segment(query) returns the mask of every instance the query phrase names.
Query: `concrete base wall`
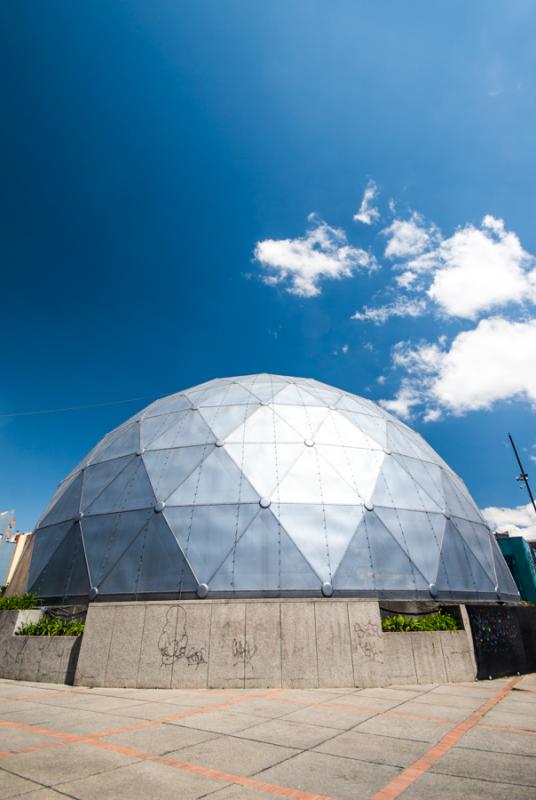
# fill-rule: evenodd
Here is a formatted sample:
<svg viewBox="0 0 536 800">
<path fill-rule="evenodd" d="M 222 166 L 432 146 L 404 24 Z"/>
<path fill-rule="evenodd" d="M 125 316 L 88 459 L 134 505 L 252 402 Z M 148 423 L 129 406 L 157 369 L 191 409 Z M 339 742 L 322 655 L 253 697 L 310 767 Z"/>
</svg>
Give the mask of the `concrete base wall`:
<svg viewBox="0 0 536 800">
<path fill-rule="evenodd" d="M 16 636 L 15 631 L 23 624 L 38 621 L 44 612 L 38 610 L 10 611 L 0 611 L 0 677 L 9 679 L 55 683 L 73 683 L 80 644 L 80 638 L 71 636 L 52 637 L 34 636 Z"/>
<path fill-rule="evenodd" d="M 383 633 L 377 600 L 328 599 L 200 600 L 169 602 L 97 603 L 90 605 L 75 676 L 75 685 L 153 688 L 212 688 L 277 687 L 299 688 L 356 686 L 364 687 L 451 681 L 475 680 L 475 670 L 471 639 L 466 631 L 427 633 Z"/>
</svg>

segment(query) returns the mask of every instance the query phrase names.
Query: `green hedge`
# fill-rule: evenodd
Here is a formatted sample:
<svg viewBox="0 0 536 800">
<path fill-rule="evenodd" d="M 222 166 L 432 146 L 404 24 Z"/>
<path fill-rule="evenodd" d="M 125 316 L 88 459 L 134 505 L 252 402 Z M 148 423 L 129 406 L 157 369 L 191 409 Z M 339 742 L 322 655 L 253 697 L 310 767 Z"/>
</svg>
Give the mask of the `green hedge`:
<svg viewBox="0 0 536 800">
<path fill-rule="evenodd" d="M 84 622 L 44 616 L 38 622 L 32 623 L 24 624 L 16 631 L 16 635 L 35 636 L 82 636 L 84 629 Z"/>
<path fill-rule="evenodd" d="M 419 617 L 409 617 L 402 615 L 393 615 L 382 620 L 382 630 L 388 632 L 434 631 L 453 631 L 458 630 L 460 626 L 455 617 L 450 614 L 439 611 L 434 613 L 429 614 Z"/>
<path fill-rule="evenodd" d="M 38 603 L 36 595 L 32 593 L 28 593 L 23 595 L 3 596 L 0 597 L 0 610 L 22 610 L 35 608 Z"/>
</svg>

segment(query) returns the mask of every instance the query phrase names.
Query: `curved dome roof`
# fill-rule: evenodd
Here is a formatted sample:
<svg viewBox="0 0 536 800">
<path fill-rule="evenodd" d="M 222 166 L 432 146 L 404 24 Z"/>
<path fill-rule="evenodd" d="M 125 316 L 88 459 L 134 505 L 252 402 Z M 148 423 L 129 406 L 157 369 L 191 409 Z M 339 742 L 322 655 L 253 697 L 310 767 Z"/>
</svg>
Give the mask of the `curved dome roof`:
<svg viewBox="0 0 536 800">
<path fill-rule="evenodd" d="M 60 486 L 36 526 L 27 588 L 48 599 L 87 596 L 245 596 L 331 593 L 399 598 L 489 599 L 518 597 L 517 590 L 495 541 L 464 484 L 420 436 L 372 402 L 314 380 L 264 374 L 215 380 L 158 400 L 103 438 Z"/>
</svg>

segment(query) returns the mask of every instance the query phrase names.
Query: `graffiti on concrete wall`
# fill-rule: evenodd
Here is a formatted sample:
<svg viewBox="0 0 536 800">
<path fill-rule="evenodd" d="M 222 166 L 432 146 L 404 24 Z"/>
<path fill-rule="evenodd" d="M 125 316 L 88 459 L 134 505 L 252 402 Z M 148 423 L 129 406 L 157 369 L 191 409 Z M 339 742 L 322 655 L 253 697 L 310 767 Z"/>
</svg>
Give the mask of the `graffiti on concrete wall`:
<svg viewBox="0 0 536 800">
<path fill-rule="evenodd" d="M 183 659 L 188 667 L 199 668 L 200 665 L 208 663 L 207 656 L 207 651 L 205 647 L 196 647 L 190 643 L 187 626 L 187 617 L 185 609 L 179 605 L 176 609 L 177 616 L 175 620 L 175 608 L 171 607 L 167 610 L 165 621 L 158 640 L 158 647 L 161 657 L 161 666 L 169 666 Z"/>
<path fill-rule="evenodd" d="M 252 659 L 257 651 L 257 646 L 246 639 L 242 640 L 241 638 L 234 637 L 232 643 L 232 653 L 234 662 L 234 666 L 243 663 L 253 669 Z"/>
<path fill-rule="evenodd" d="M 383 654 L 382 637 L 381 624 L 370 621 L 366 623 L 354 623 L 353 628 L 356 636 L 358 649 L 364 657 L 377 663 L 383 663 L 384 659 Z"/>
</svg>

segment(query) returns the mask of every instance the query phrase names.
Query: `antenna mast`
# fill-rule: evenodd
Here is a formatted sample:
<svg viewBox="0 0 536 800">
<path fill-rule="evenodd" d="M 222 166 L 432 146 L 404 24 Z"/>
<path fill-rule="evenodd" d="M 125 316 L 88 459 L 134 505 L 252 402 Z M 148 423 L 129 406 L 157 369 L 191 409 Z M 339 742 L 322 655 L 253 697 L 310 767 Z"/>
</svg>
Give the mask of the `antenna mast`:
<svg viewBox="0 0 536 800">
<path fill-rule="evenodd" d="M 518 464 L 520 469 L 520 475 L 516 479 L 516 480 L 524 483 L 529 496 L 533 507 L 536 514 L 536 503 L 528 481 L 528 475 L 525 471 L 522 464 L 517 450 L 512 437 L 510 433 L 507 433 L 516 458 Z"/>
</svg>

